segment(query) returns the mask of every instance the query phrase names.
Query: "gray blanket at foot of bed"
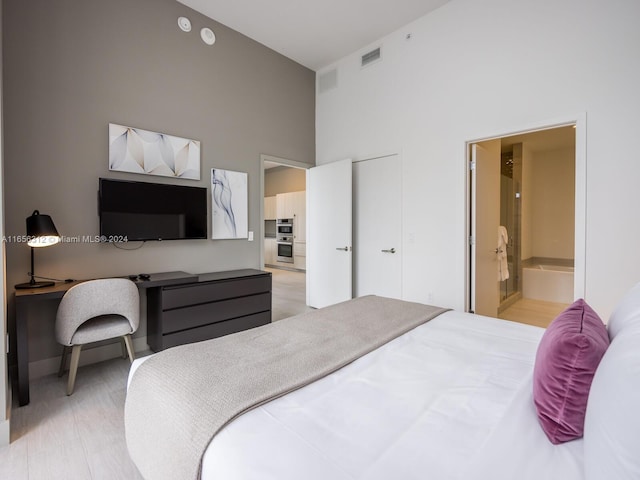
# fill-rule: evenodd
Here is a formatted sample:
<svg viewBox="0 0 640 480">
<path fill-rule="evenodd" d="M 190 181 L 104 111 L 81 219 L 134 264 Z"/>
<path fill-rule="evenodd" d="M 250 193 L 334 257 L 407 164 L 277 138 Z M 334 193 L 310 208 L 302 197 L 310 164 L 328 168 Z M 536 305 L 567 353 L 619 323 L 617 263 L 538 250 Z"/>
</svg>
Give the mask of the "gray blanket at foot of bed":
<svg viewBox="0 0 640 480">
<path fill-rule="evenodd" d="M 374 296 L 367 296 L 224 337 L 169 349 L 155 355 L 143 363 L 134 374 L 127 395 L 125 407 L 125 425 L 127 445 L 132 459 L 146 480 L 199 479 L 202 457 L 213 436 L 228 423 L 246 411 L 312 382 L 329 374 L 395 338 L 442 313 L 446 309 Z"/>
</svg>

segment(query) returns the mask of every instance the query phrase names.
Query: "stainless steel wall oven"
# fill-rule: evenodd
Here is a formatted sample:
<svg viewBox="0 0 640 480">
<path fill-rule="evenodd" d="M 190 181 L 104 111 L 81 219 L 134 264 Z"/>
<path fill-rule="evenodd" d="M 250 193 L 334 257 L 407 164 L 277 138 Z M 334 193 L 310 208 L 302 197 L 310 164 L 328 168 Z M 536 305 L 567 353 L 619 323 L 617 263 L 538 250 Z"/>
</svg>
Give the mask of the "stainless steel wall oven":
<svg viewBox="0 0 640 480">
<path fill-rule="evenodd" d="M 278 219 L 276 222 L 276 226 L 277 262 L 294 263 L 293 252 L 294 243 L 293 240 L 293 219 Z"/>
</svg>

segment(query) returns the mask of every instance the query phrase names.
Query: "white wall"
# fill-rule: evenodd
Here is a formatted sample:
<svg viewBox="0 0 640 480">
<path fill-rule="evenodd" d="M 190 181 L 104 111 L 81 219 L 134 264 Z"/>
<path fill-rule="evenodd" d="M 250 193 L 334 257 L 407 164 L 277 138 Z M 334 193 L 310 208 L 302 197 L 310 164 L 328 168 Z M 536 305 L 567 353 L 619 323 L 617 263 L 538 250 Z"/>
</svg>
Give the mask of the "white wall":
<svg viewBox="0 0 640 480">
<path fill-rule="evenodd" d="M 465 304 L 466 200 L 465 142 L 514 132 L 557 119 L 587 113 L 586 178 L 586 298 L 605 319 L 622 294 L 639 280 L 640 251 L 635 247 L 640 233 L 640 223 L 627 220 L 637 202 L 635 192 L 640 170 L 634 142 L 640 127 L 638 86 L 640 82 L 639 27 L 640 1 L 624 0 L 584 2 L 580 0 L 454 0 L 435 11 L 317 73 L 338 68 L 338 87 L 317 96 L 316 121 L 317 164 L 399 150 L 403 154 L 404 254 L 403 279 L 405 299 L 425 301 L 426 292 L 434 292 L 434 302 L 462 310 Z M 359 67 L 360 55 L 381 44 L 383 61 L 364 68 Z"/>
</svg>

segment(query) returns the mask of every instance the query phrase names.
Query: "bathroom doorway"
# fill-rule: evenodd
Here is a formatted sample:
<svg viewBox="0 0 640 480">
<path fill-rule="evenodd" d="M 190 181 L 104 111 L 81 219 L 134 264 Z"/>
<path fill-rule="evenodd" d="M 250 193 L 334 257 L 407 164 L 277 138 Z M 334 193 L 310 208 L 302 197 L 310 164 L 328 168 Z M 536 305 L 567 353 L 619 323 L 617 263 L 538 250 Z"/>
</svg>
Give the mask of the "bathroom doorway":
<svg viewBox="0 0 640 480">
<path fill-rule="evenodd" d="M 582 231 L 577 231 L 576 196 L 576 124 L 561 126 L 469 143 L 470 161 L 470 234 L 469 274 L 470 310 L 480 314 L 533 324 L 544 327 L 576 298 L 576 286 L 574 270 L 576 266 L 576 246 L 583 242 Z"/>
</svg>

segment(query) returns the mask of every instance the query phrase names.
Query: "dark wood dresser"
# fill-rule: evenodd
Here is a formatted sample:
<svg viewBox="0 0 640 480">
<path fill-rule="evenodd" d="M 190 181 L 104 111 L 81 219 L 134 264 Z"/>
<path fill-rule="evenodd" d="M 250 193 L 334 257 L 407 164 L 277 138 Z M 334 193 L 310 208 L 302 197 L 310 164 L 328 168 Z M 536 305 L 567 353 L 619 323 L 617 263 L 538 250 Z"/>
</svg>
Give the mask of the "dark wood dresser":
<svg viewBox="0 0 640 480">
<path fill-rule="evenodd" d="M 173 346 L 205 340 L 237 332 L 266 324 L 271 322 L 272 296 L 271 298 L 272 281 L 271 272 L 249 269 L 200 274 L 196 281 L 174 285 L 169 285 L 147 288 L 147 341 L 152 350 L 157 352 Z"/>
</svg>

